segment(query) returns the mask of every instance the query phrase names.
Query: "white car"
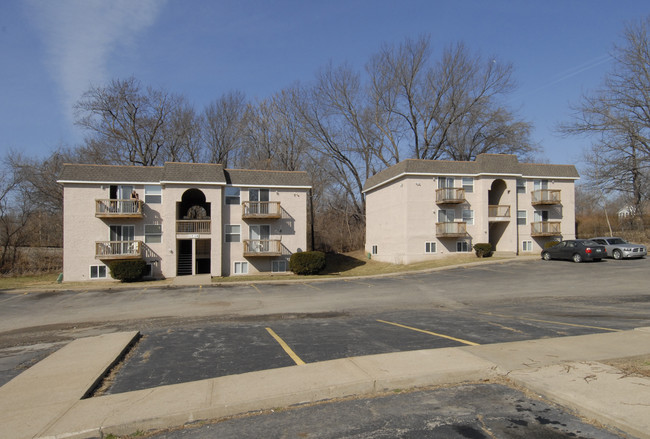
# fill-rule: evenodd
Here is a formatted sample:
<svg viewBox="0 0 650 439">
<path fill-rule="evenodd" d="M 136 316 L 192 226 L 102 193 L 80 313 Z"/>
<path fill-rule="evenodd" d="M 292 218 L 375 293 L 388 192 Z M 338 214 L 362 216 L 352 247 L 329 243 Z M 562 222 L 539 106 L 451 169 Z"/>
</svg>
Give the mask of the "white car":
<svg viewBox="0 0 650 439">
<path fill-rule="evenodd" d="M 629 243 L 620 237 L 598 237 L 590 239 L 606 247 L 608 255 L 618 260 L 626 258 L 641 258 L 647 256 L 647 250 L 646 245 Z"/>
</svg>

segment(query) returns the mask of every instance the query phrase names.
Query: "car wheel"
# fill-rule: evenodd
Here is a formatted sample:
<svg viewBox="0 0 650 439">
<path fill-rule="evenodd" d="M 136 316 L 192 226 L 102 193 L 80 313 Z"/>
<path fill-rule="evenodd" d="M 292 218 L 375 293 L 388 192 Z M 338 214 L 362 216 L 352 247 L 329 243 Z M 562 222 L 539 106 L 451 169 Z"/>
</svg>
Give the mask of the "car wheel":
<svg viewBox="0 0 650 439">
<path fill-rule="evenodd" d="M 573 255 L 573 260 L 575 263 L 579 263 L 582 262 L 582 256 L 578 253 L 577 253 Z"/>
<path fill-rule="evenodd" d="M 547 252 L 545 252 L 542 254 L 542 258 L 547 261 L 551 260 L 551 255 Z"/>
<path fill-rule="evenodd" d="M 617 260 L 620 260 L 622 258 L 622 254 L 620 250 L 616 249 L 613 252 L 613 258 Z"/>
</svg>

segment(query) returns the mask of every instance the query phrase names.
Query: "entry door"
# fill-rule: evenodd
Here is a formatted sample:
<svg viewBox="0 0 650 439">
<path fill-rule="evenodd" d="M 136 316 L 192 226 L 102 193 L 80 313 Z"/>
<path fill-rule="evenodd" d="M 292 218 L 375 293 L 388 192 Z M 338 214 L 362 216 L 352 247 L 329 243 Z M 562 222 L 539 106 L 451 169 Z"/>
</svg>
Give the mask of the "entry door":
<svg viewBox="0 0 650 439">
<path fill-rule="evenodd" d="M 260 202 L 268 202 L 269 200 L 269 190 L 267 189 L 250 189 L 249 192 L 249 201 Z"/>
<path fill-rule="evenodd" d="M 537 211 L 534 211 L 534 222 L 545 222 L 549 220 L 548 216 L 549 212 L 547 210 L 543 210 L 539 211 L 535 210 Z"/>
<path fill-rule="evenodd" d="M 253 248 L 251 249 L 254 251 L 265 252 L 269 252 L 270 226 L 268 225 L 250 225 L 250 231 L 249 235 L 251 241 L 256 241 L 251 243 Z"/>
<path fill-rule="evenodd" d="M 134 225 L 110 225 L 110 242 L 120 242 L 119 249 L 115 248 L 114 252 L 120 252 L 117 254 L 130 254 L 133 245 L 134 237 Z"/>
<path fill-rule="evenodd" d="M 443 223 L 454 222 L 455 220 L 455 210 L 453 210 L 449 209 L 449 210 L 442 209 L 438 211 L 438 221 L 439 223 Z"/>
<path fill-rule="evenodd" d="M 534 180 L 534 190 L 537 190 L 548 189 L 548 180 Z"/>
</svg>

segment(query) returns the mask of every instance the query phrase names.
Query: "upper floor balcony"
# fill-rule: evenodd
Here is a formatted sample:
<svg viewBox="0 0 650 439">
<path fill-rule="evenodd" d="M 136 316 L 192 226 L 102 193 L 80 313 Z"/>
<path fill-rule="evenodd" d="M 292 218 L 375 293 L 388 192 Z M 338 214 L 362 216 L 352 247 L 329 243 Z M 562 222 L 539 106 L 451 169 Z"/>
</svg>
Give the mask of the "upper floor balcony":
<svg viewBox="0 0 650 439">
<path fill-rule="evenodd" d="M 211 219 L 203 219 L 201 220 L 176 220 L 176 234 L 211 234 Z"/>
<path fill-rule="evenodd" d="M 242 204 L 242 219 L 277 219 L 281 218 L 281 209 L 280 202 L 272 201 L 244 201 Z"/>
<path fill-rule="evenodd" d="M 281 240 L 271 239 L 265 239 L 263 240 L 243 240 L 243 257 L 281 256 L 282 254 L 282 249 Z"/>
<path fill-rule="evenodd" d="M 531 192 L 531 199 L 532 205 L 550 205 L 561 204 L 561 191 L 557 189 L 539 189 Z"/>
<path fill-rule="evenodd" d="M 95 243 L 95 258 L 105 260 L 112 259 L 110 260 L 127 259 L 142 259 L 143 244 L 142 241 L 131 240 L 133 241 L 101 241 Z"/>
<path fill-rule="evenodd" d="M 99 218 L 143 218 L 143 208 L 144 202 L 137 199 L 96 199 L 95 208 L 96 206 L 95 216 Z"/>
<path fill-rule="evenodd" d="M 436 223 L 436 236 L 444 238 L 445 237 L 463 237 L 467 235 L 466 222 L 445 222 L 441 223 Z"/>
<path fill-rule="evenodd" d="M 531 236 L 536 237 L 546 237 L 561 236 L 561 221 L 542 221 L 540 222 L 531 222 Z"/>
<path fill-rule="evenodd" d="M 462 188 L 441 188 L 436 190 L 436 204 L 457 204 L 465 202 L 465 190 Z"/>
<path fill-rule="evenodd" d="M 511 211 L 509 205 L 488 205 L 488 219 L 490 222 L 509 221 L 511 216 Z"/>
</svg>

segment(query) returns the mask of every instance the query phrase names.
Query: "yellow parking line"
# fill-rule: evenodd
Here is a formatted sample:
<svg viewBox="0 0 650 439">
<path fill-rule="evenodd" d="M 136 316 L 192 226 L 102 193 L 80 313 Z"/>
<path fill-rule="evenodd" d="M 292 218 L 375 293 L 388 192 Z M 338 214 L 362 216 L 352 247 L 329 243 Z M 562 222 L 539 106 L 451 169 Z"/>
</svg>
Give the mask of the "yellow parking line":
<svg viewBox="0 0 650 439">
<path fill-rule="evenodd" d="M 396 323 L 382 320 L 376 320 L 379 322 L 392 325 L 403 328 L 439 337 L 455 341 L 465 344 L 473 346 L 477 346 L 480 344 L 469 341 L 449 336 L 442 334 L 437 333 L 416 328 Z"/>
<path fill-rule="evenodd" d="M 254 284 L 250 284 L 250 286 L 256 290 L 257 292 L 261 294 L 262 293 Z"/>
<path fill-rule="evenodd" d="M 567 326 L 588 328 L 592 329 L 596 329 L 614 332 L 622 332 L 622 330 L 610 328 L 594 326 L 577 324 L 567 323 L 563 322 L 553 321 L 538 319 L 527 318 L 514 316 L 510 316 L 498 314 L 490 313 L 480 313 L 480 314 L 507 318 L 520 320 L 537 322 L 555 324 Z"/>
<path fill-rule="evenodd" d="M 344 279 L 344 282 L 351 283 L 353 283 L 366 286 L 369 288 L 374 287 L 374 285 L 372 284 L 362 282 L 353 280 L 348 280 Z"/>
<path fill-rule="evenodd" d="M 267 327 L 266 329 L 269 334 L 276 340 L 285 351 L 293 360 L 297 365 L 303 365 L 306 363 L 300 359 L 297 355 L 271 328 Z"/>
<path fill-rule="evenodd" d="M 308 283 L 303 283 L 303 285 L 304 285 L 311 288 L 321 291 L 322 291 L 322 289 Z"/>
</svg>

